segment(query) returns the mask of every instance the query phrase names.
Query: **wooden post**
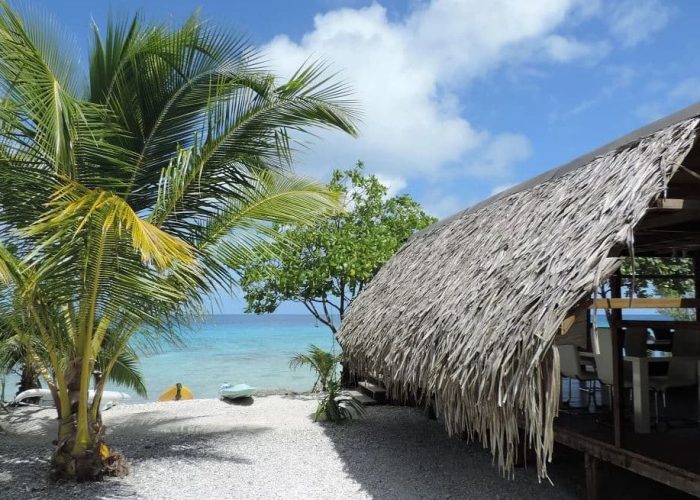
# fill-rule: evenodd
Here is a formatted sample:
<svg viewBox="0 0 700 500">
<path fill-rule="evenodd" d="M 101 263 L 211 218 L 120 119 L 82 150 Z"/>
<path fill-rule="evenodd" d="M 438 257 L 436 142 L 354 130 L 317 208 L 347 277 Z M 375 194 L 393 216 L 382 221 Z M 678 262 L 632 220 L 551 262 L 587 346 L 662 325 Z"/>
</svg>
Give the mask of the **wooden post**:
<svg viewBox="0 0 700 500">
<path fill-rule="evenodd" d="M 586 310 L 586 350 L 590 352 L 592 350 L 591 333 L 592 321 L 591 312 L 590 308 Z"/>
<path fill-rule="evenodd" d="M 598 472 L 598 459 L 588 453 L 584 453 L 584 460 L 586 480 L 586 500 L 597 500 L 598 496 L 598 482 L 597 478 Z"/>
<path fill-rule="evenodd" d="M 694 298 L 698 299 L 700 296 L 698 292 L 700 289 L 700 254 L 696 252 L 692 254 L 693 266 Z M 700 321 L 700 305 L 695 307 L 695 321 Z"/>
<path fill-rule="evenodd" d="M 614 443 L 616 447 L 622 447 L 622 429 L 624 409 L 623 406 L 624 399 L 623 395 L 624 389 L 621 331 L 622 311 L 614 308 L 611 312 L 611 337 L 613 348 L 613 402 L 612 402 L 614 426 Z M 621 298 L 621 277 L 618 270 L 610 279 L 611 293 L 612 298 Z"/>
<path fill-rule="evenodd" d="M 650 433 L 649 389 L 649 384 L 648 380 L 649 372 L 649 367 L 648 358 L 632 358 L 632 365 L 633 377 L 638 383 L 634 384 L 633 391 L 634 421 L 634 430 L 638 433 Z"/>
</svg>

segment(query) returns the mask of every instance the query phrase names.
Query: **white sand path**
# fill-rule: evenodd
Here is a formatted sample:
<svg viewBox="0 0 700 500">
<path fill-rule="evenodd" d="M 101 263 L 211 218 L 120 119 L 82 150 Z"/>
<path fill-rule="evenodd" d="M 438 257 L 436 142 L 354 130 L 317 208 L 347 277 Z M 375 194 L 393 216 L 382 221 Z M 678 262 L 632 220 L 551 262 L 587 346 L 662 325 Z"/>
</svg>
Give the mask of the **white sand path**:
<svg viewBox="0 0 700 500">
<path fill-rule="evenodd" d="M 479 446 L 448 438 L 439 422 L 427 420 L 419 410 L 393 406 L 371 407 L 366 418 L 339 426 L 312 422 L 311 417 L 317 403 L 309 397 L 266 396 L 256 398 L 249 407 L 216 400 L 202 400 L 117 406 L 103 413 L 110 445 L 127 455 L 131 465 L 131 474 L 123 479 L 109 479 L 101 483 L 56 485 L 47 481 L 48 459 L 55 430 L 54 410 L 15 409 L 10 417 L 0 415 L 0 425 L 9 431 L 0 434 L 0 498 L 49 498 L 244 499 L 306 499 L 531 498 L 576 498 L 576 484 L 573 479 L 553 477 L 557 487 L 538 482 L 533 469 L 517 469 L 515 480 L 504 480 L 491 463 L 491 455 Z"/>
</svg>

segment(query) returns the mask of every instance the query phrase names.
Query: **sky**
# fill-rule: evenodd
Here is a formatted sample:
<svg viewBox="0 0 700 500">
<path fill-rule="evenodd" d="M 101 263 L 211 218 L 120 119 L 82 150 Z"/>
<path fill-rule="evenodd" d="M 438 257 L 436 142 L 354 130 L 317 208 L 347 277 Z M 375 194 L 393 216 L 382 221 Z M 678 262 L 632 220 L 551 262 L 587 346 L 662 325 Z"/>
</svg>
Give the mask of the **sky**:
<svg viewBox="0 0 700 500">
<path fill-rule="evenodd" d="M 271 1 L 163 0 L 37 0 L 32 3 L 55 15 L 66 30 L 75 36 L 85 58 L 92 21 L 102 27 L 110 12 L 118 15 L 140 12 L 149 20 L 180 22 L 197 8 L 207 21 L 245 35 L 263 51 L 268 68 L 284 78 L 307 60 L 322 60 L 352 87 L 362 115 L 359 137 L 355 139 L 332 132 L 321 132 L 295 160 L 298 172 L 326 180 L 333 169 L 350 167 L 359 159 L 390 188 L 391 193 L 410 193 L 427 211 L 441 218 L 579 156 L 641 126 L 700 100 L 700 54 L 697 50 L 697 21 L 700 17 L 700 2 L 693 0 L 431 0 L 386 1 L 344 0 Z M 224 299 L 223 312 L 242 312 L 242 300 Z M 303 307 L 289 304 L 279 309 L 284 313 L 303 313 Z"/>
</svg>

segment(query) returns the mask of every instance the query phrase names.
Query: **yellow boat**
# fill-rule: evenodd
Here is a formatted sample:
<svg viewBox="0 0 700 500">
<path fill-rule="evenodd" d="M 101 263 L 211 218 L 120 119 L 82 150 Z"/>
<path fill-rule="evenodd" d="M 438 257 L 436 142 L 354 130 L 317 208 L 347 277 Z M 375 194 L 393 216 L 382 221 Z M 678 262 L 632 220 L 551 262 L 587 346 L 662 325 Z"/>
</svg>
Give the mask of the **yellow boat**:
<svg viewBox="0 0 700 500">
<path fill-rule="evenodd" d="M 177 383 L 167 389 L 159 396 L 158 401 L 167 401 L 188 400 L 193 399 L 193 394 L 191 390 L 185 386 L 180 383 Z"/>
</svg>

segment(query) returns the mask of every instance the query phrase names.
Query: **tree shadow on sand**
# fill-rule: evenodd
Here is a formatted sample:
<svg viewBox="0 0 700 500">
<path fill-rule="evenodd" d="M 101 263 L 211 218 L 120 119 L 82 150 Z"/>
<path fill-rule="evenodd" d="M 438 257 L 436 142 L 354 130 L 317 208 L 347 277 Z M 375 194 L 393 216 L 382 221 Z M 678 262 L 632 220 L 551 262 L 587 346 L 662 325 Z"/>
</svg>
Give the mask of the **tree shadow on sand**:
<svg viewBox="0 0 700 500">
<path fill-rule="evenodd" d="M 523 487 L 527 488 L 525 493 L 538 498 L 576 498 L 561 493 L 560 489 L 554 489 L 546 482 L 538 483 L 534 468 L 516 470 L 516 480 L 505 480 L 500 475 L 497 467 L 492 465 L 491 455 L 478 444 L 470 444 L 465 441 L 448 437 L 441 423 L 427 419 L 419 409 L 397 406 L 368 407 L 367 417 L 343 425 L 323 424 L 325 433 L 332 441 L 336 451 L 343 461 L 346 472 L 361 485 L 364 490 L 375 498 L 407 499 L 420 498 L 516 498 L 523 495 Z"/>
<path fill-rule="evenodd" d="M 108 478 L 101 482 L 77 484 L 51 482 L 48 477 L 51 447 L 40 435 L 23 436 L 0 435 L 0 491 L 11 489 L 14 495 L 21 492 L 23 498 L 110 498 L 141 497 L 144 493 L 138 486 L 137 475 L 151 462 L 173 464 L 172 472 L 177 476 L 178 464 L 195 464 L 200 461 L 219 463 L 223 466 L 233 464 L 250 464 L 250 460 L 237 454 L 230 448 L 217 446 L 223 441 L 237 441 L 250 439 L 271 429 L 260 426 L 235 426 L 225 423 L 218 426 L 208 423 L 196 424 L 201 415 L 169 417 L 147 412 L 142 412 L 109 424 L 107 441 L 113 449 L 125 454 L 132 472 L 124 479 Z"/>
<path fill-rule="evenodd" d="M 369 407 L 365 418 L 338 425 L 323 423 L 324 432 L 330 438 L 338 455 L 344 463 L 345 472 L 357 482 L 371 497 L 387 499 L 446 498 L 562 498 L 575 499 L 583 497 L 585 480 L 582 454 L 564 447 L 556 447 L 553 462 L 548 465 L 548 471 L 554 487 L 546 480 L 538 481 L 534 464 L 514 469 L 514 479 L 507 479 L 500 475 L 497 465 L 493 464 L 491 454 L 479 444 L 448 437 L 442 423 L 427 419 L 420 409 L 398 406 Z M 627 498 L 636 500 L 658 498 L 690 498 L 675 490 L 620 469 L 601 467 L 601 478 L 605 483 L 601 489 L 602 498 Z"/>
<path fill-rule="evenodd" d="M 21 405 L 19 406 L 9 406 L 7 413 L 0 413 L 0 428 L 11 434 L 32 435 L 53 435 L 57 431 L 58 425 L 57 413 L 53 407 L 33 405 Z"/>
<path fill-rule="evenodd" d="M 220 398 L 221 401 L 227 404 L 235 406 L 250 406 L 254 404 L 254 397 L 242 397 L 234 399 L 224 398 Z"/>
</svg>

